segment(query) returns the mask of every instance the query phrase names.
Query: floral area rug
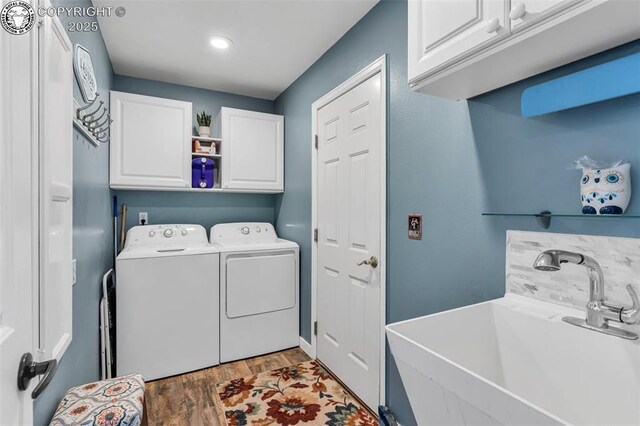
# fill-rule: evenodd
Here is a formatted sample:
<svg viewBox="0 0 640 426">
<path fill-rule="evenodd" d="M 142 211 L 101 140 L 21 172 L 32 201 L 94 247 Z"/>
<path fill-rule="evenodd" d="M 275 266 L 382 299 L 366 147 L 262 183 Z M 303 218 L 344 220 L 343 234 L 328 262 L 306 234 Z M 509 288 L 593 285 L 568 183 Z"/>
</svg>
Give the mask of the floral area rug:
<svg viewBox="0 0 640 426">
<path fill-rule="evenodd" d="M 295 365 L 250 376 L 219 383 L 216 387 L 228 426 L 305 425 L 356 426 L 378 426 L 378 421 L 368 411 L 337 382 L 329 374 L 321 365 L 314 361 L 307 361 Z"/>
</svg>

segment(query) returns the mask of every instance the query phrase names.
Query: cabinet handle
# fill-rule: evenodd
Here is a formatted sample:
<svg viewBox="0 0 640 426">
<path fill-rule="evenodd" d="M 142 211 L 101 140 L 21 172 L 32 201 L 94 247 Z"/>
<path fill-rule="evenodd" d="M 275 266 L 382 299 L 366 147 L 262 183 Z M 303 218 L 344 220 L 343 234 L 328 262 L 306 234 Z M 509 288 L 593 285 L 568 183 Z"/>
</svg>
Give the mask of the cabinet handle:
<svg viewBox="0 0 640 426">
<path fill-rule="evenodd" d="M 511 9 L 509 16 L 511 20 L 515 20 L 522 19 L 526 13 L 525 4 L 521 2 L 517 4 Z"/>
<path fill-rule="evenodd" d="M 486 28 L 486 32 L 488 33 L 492 33 L 496 32 L 501 28 L 499 19 L 495 17 L 491 19 L 487 22 Z"/>
</svg>

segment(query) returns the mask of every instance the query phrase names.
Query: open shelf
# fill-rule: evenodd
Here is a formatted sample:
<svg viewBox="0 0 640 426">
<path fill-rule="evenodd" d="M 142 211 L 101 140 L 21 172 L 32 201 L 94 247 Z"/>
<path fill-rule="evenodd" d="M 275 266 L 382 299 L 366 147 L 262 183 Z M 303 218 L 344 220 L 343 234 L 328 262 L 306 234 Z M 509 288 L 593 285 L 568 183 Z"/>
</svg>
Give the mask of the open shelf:
<svg viewBox="0 0 640 426">
<path fill-rule="evenodd" d="M 202 157 L 214 159 L 218 159 L 222 157 L 221 156 L 220 154 L 212 154 L 198 153 L 192 152 L 192 157 Z"/>
<path fill-rule="evenodd" d="M 222 142 L 222 139 L 218 138 L 207 137 L 195 136 L 196 135 L 192 136 L 192 140 L 196 140 L 196 139 L 202 142 L 214 142 L 218 143 Z"/>
<path fill-rule="evenodd" d="M 596 219 L 608 220 L 619 219 L 640 219 L 640 214 L 603 215 L 589 215 L 573 213 L 552 213 L 548 211 L 544 211 L 537 213 L 520 213 L 498 212 L 486 212 L 482 213 L 483 216 L 504 217 L 532 217 L 536 219 L 540 226 L 545 229 L 549 228 L 550 224 L 552 218 L 589 219 L 593 220 Z"/>
</svg>

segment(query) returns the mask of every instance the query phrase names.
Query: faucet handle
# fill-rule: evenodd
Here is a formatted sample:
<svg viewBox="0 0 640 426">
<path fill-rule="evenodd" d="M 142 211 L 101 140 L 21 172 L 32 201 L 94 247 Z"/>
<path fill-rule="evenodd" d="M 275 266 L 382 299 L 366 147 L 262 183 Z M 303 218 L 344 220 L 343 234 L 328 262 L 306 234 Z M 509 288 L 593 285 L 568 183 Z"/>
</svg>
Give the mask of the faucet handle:
<svg viewBox="0 0 640 426">
<path fill-rule="evenodd" d="M 640 301 L 637 293 L 632 285 L 627 285 L 626 288 L 630 295 L 633 303 L 631 308 L 626 308 L 621 310 L 620 314 L 620 318 L 623 323 L 630 324 L 636 324 L 640 323 Z"/>
</svg>

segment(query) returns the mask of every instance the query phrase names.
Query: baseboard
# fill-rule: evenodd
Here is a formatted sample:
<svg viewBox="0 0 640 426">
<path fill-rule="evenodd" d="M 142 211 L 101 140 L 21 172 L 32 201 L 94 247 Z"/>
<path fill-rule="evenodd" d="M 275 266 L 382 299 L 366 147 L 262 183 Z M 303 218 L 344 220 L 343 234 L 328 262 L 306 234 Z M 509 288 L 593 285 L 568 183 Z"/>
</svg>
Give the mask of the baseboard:
<svg viewBox="0 0 640 426">
<path fill-rule="evenodd" d="M 303 337 L 300 337 L 300 348 L 308 355 L 312 358 L 315 358 L 315 353 L 314 353 L 312 345 L 306 341 Z"/>
</svg>

